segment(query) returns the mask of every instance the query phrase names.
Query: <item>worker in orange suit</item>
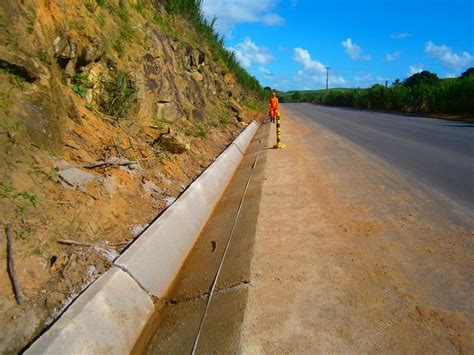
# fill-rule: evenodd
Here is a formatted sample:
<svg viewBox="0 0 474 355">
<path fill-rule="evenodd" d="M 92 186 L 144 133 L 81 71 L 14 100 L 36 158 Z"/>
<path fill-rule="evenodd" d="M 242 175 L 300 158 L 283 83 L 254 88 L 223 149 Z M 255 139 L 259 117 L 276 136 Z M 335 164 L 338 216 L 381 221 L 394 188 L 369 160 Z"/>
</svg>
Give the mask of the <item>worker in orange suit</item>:
<svg viewBox="0 0 474 355">
<path fill-rule="evenodd" d="M 276 123 L 275 122 L 279 108 L 279 102 L 275 92 L 273 92 L 272 95 L 271 99 L 269 101 L 269 114 L 272 123 Z"/>
</svg>

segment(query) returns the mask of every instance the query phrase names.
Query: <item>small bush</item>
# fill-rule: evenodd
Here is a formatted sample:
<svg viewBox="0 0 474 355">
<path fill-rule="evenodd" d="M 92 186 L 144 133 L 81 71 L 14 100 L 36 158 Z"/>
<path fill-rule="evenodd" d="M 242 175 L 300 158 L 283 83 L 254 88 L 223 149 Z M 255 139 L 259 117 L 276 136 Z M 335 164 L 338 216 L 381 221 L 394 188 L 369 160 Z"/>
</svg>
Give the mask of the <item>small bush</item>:
<svg viewBox="0 0 474 355">
<path fill-rule="evenodd" d="M 136 11 L 141 15 L 143 16 L 144 14 L 144 8 L 142 3 L 140 2 L 142 1 L 139 1 L 135 4 L 131 5 L 135 10 Z"/>
<path fill-rule="evenodd" d="M 18 75 L 11 74 L 9 78 L 9 82 L 15 87 L 23 91 L 25 88 L 25 86 L 24 82 L 21 77 L 17 76 Z"/>
<path fill-rule="evenodd" d="M 108 10 L 113 14 L 115 14 L 119 16 L 125 23 L 128 23 L 130 17 L 130 13 L 128 11 L 127 1 L 125 0 L 119 0 L 119 2 L 118 6 L 114 4 L 110 3 L 107 6 Z"/>
<path fill-rule="evenodd" d="M 94 111 L 95 108 L 93 104 L 91 103 L 86 103 L 85 106 L 89 111 Z"/>
<path fill-rule="evenodd" d="M 100 94 L 96 99 L 100 111 L 108 115 L 118 118 L 122 118 L 127 117 L 130 110 L 136 101 L 137 97 L 137 88 L 134 81 L 129 73 L 125 71 L 118 71 L 113 77 L 102 79 L 100 86 Z"/>
<path fill-rule="evenodd" d="M 80 73 L 76 73 L 73 78 L 72 84 L 73 82 L 72 90 L 82 98 L 85 98 L 87 93 L 87 89 L 91 84 L 87 78 L 87 75 Z"/>
<path fill-rule="evenodd" d="M 230 117 L 227 115 L 221 115 L 219 118 L 219 122 L 224 126 L 228 125 L 230 122 Z"/>
<path fill-rule="evenodd" d="M 129 24 L 125 24 L 125 25 L 121 27 L 120 32 L 120 38 L 121 38 L 125 41 L 132 39 L 135 32 L 135 31 Z"/>
<path fill-rule="evenodd" d="M 208 130 L 204 128 L 200 127 L 202 128 L 198 128 L 195 132 L 195 135 L 193 136 L 200 138 L 206 138 L 208 133 Z"/>
<path fill-rule="evenodd" d="M 127 23 L 125 23 L 120 29 L 118 37 L 114 42 L 113 44 L 113 48 L 117 51 L 120 57 L 122 57 L 125 53 L 125 42 L 130 41 L 133 37 L 135 33 L 135 30 Z"/>
<path fill-rule="evenodd" d="M 39 60 L 44 63 L 49 63 L 47 52 L 43 51 L 41 51 L 38 56 Z"/>
<path fill-rule="evenodd" d="M 85 6 L 89 12 L 94 13 L 97 5 L 95 4 L 90 0 L 86 1 L 84 5 L 85 5 Z"/>
<path fill-rule="evenodd" d="M 258 104 L 254 102 L 248 101 L 244 101 L 243 104 L 245 106 L 248 108 L 249 108 L 253 110 L 257 110 L 258 108 Z"/>
<path fill-rule="evenodd" d="M 6 41 L 6 44 L 12 47 L 17 48 L 18 48 L 18 40 L 16 36 L 9 34 L 8 34 L 5 43 Z"/>
<path fill-rule="evenodd" d="M 199 124 L 199 125 L 192 128 L 193 129 L 188 129 L 184 131 L 185 135 L 203 139 L 207 137 L 209 132 L 210 128 L 208 125 L 204 124 Z"/>
<path fill-rule="evenodd" d="M 120 37 L 116 39 L 113 44 L 113 48 L 116 50 L 120 57 L 123 57 L 124 53 L 125 55 L 125 50 L 124 41 Z"/>
<path fill-rule="evenodd" d="M 30 202 L 35 208 L 39 206 L 40 202 L 39 196 L 30 193 L 25 191 L 18 191 L 9 184 L 0 183 L 0 198 L 10 199 L 16 204 L 19 209 L 19 211 L 23 213 L 27 211 L 27 206 L 21 202 Z M 19 202 L 18 198 L 21 198 Z"/>
<path fill-rule="evenodd" d="M 105 16 L 103 12 L 100 12 L 97 16 L 97 21 L 98 23 L 100 28 L 103 28 L 105 25 Z"/>
</svg>

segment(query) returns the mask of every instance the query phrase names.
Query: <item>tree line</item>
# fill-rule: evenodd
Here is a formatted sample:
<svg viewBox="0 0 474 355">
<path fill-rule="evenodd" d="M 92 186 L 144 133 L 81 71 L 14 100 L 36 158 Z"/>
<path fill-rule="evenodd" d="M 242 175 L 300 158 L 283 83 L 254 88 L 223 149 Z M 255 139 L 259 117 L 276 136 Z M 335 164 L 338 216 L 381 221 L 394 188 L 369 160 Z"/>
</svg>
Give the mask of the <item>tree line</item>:
<svg viewBox="0 0 474 355">
<path fill-rule="evenodd" d="M 358 108 L 408 112 L 459 114 L 474 114 L 474 68 L 470 68 L 456 78 L 440 79 L 437 75 L 428 71 L 417 73 L 401 81 L 397 79 L 388 87 L 378 84 L 366 89 L 332 89 L 327 91 L 321 90 L 310 95 L 303 95 L 299 92 L 293 93 L 287 101 L 298 102 L 309 102 L 328 105 L 343 106 Z"/>
</svg>

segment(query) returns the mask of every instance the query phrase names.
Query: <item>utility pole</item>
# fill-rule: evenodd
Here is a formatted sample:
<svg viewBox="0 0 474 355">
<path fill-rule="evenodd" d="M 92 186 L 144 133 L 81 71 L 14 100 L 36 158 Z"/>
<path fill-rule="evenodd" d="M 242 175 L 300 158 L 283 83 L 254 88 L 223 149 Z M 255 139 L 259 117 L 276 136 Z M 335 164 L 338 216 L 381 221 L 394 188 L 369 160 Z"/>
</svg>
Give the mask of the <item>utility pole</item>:
<svg viewBox="0 0 474 355">
<path fill-rule="evenodd" d="M 326 91 L 328 91 L 328 86 L 329 70 L 331 69 L 330 67 L 326 67 L 327 74 L 326 79 Z"/>
</svg>

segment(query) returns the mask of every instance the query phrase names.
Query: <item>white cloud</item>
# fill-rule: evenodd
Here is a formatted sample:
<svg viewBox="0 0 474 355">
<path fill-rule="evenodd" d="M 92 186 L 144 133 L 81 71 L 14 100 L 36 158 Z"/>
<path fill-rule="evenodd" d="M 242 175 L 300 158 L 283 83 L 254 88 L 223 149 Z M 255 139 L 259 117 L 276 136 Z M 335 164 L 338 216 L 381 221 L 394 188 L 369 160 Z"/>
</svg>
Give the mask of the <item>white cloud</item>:
<svg viewBox="0 0 474 355">
<path fill-rule="evenodd" d="M 261 22 L 263 23 L 270 26 L 280 25 L 284 23 L 286 21 L 279 15 L 274 13 L 270 13 L 263 16 L 262 15 Z"/>
<path fill-rule="evenodd" d="M 325 73 L 326 71 L 325 67 L 321 62 L 312 60 L 310 55 L 308 51 L 306 49 L 300 48 L 295 48 L 294 50 L 294 54 L 293 59 L 297 62 L 303 64 L 304 68 L 307 70 L 314 72 L 321 73 Z"/>
<path fill-rule="evenodd" d="M 329 79 L 328 77 L 329 85 L 332 86 L 338 86 L 345 85 L 347 82 L 342 76 L 338 75 L 333 75 L 329 72 Z M 326 76 L 324 75 L 315 75 L 310 77 L 310 78 L 312 82 L 320 85 L 321 86 L 325 86 L 326 80 Z"/>
<path fill-rule="evenodd" d="M 414 64 L 416 65 L 410 65 L 409 67 L 408 76 L 411 76 L 415 74 L 423 71 L 424 70 L 423 65 L 419 64 Z"/>
<path fill-rule="evenodd" d="M 454 78 L 458 76 L 454 73 L 446 73 L 444 77 L 447 78 Z"/>
<path fill-rule="evenodd" d="M 229 47 L 228 49 L 234 52 L 238 61 L 240 62 L 243 67 L 248 68 L 252 66 L 252 63 L 261 64 L 265 64 L 273 60 L 273 56 L 269 53 L 267 49 L 258 46 L 248 37 L 246 37 L 243 42 L 236 45 L 235 48 Z"/>
<path fill-rule="evenodd" d="M 371 73 L 361 73 L 361 74 L 354 76 L 354 83 L 356 87 L 370 87 L 374 85 L 375 84 L 385 85 L 387 80 L 388 81 L 390 80 L 386 77 L 381 75 L 375 76 Z"/>
<path fill-rule="evenodd" d="M 473 60 L 473 56 L 469 53 L 464 51 L 460 54 L 453 52 L 451 48 L 443 44 L 439 46 L 434 44 L 431 40 L 425 44 L 425 52 L 431 56 L 440 60 L 445 67 L 454 68 L 452 69 L 460 70 L 464 67 L 468 66 L 471 62 Z"/>
<path fill-rule="evenodd" d="M 271 79 L 273 78 L 273 74 L 266 68 L 262 66 L 261 65 L 258 69 L 261 74 L 267 79 Z"/>
<path fill-rule="evenodd" d="M 286 20 L 274 11 L 272 10 L 277 4 L 278 0 L 241 0 L 237 1 L 221 0 L 203 0 L 203 11 L 207 19 L 212 20 L 215 16 L 217 19 L 216 24 L 217 30 L 221 33 L 228 35 L 231 33 L 234 26 L 239 23 L 262 23 L 269 26 L 281 25 Z"/>
<path fill-rule="evenodd" d="M 310 53 L 306 49 L 302 48 L 295 48 L 294 51 L 293 60 L 301 64 L 302 64 L 303 68 L 297 72 L 297 76 L 293 79 L 297 82 L 305 81 L 305 86 L 309 82 L 313 84 L 318 84 L 318 86 L 324 86 L 326 82 L 326 66 L 322 63 L 316 60 L 312 60 Z M 336 85 L 342 85 L 346 84 L 346 80 L 341 76 L 329 73 L 329 84 Z"/>
<path fill-rule="evenodd" d="M 375 79 L 371 73 L 367 73 L 367 74 L 356 75 L 354 78 L 354 81 L 357 87 L 369 87 L 375 84 L 377 80 Z"/>
<path fill-rule="evenodd" d="M 372 75 L 373 74 L 365 74 L 361 75 L 358 75 L 354 77 L 354 80 L 356 84 L 356 86 L 360 87 L 371 86 L 373 83 L 374 79 Z"/>
<path fill-rule="evenodd" d="M 346 52 L 349 56 L 351 59 L 356 60 L 366 61 L 371 60 L 371 56 L 369 55 L 363 55 L 362 53 L 362 49 L 355 43 L 353 43 L 351 38 L 347 38 L 346 40 L 342 42 L 342 46 L 344 47 Z"/>
<path fill-rule="evenodd" d="M 401 32 L 403 33 L 398 33 L 390 34 L 390 38 L 393 39 L 403 39 L 408 38 L 412 36 L 412 34 L 407 32 Z"/>
<path fill-rule="evenodd" d="M 388 61 L 395 61 L 400 55 L 400 51 L 395 51 L 397 52 L 390 53 L 385 56 L 385 60 Z"/>
</svg>

